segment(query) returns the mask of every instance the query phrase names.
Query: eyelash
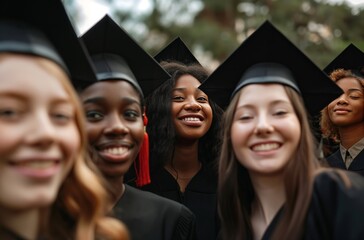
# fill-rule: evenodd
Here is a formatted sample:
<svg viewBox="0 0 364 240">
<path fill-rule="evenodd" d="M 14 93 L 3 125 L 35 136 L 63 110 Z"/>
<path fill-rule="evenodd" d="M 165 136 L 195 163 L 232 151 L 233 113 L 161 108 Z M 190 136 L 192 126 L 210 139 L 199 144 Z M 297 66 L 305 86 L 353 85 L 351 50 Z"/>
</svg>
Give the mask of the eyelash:
<svg viewBox="0 0 364 240">
<path fill-rule="evenodd" d="M 87 111 L 86 114 L 86 118 L 87 120 L 92 122 L 99 121 L 103 118 L 103 114 L 99 113 L 101 112 L 93 111 Z M 98 117 L 95 117 L 95 115 L 98 115 Z"/>
</svg>

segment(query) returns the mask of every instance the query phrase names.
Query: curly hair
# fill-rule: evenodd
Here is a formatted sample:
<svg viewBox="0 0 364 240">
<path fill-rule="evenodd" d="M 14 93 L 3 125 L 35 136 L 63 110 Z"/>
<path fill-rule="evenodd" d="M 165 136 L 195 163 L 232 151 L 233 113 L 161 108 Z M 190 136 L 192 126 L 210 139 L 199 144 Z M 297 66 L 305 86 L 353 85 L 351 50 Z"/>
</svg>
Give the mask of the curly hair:
<svg viewBox="0 0 364 240">
<path fill-rule="evenodd" d="M 172 76 L 171 79 L 165 82 L 150 95 L 147 97 L 146 104 L 146 112 L 149 119 L 149 123 L 147 129 L 150 139 L 150 152 L 151 168 L 157 168 L 163 166 L 173 157 L 174 147 L 176 139 L 176 131 L 172 119 L 171 106 L 171 95 L 177 80 L 184 75 L 190 75 L 197 79 L 201 83 L 207 79 L 209 73 L 201 66 L 197 64 L 186 65 L 176 62 L 161 62 L 162 67 Z M 218 134 L 219 130 L 219 123 L 220 123 L 223 111 L 217 104 L 209 100 L 209 103 L 212 109 L 213 115 L 212 125 L 206 134 L 199 140 L 199 159 L 209 162 L 213 162 L 217 159 L 220 142 Z"/>
<path fill-rule="evenodd" d="M 326 138 L 334 140 L 336 142 L 340 142 L 340 138 L 339 134 L 338 127 L 334 125 L 332 121 L 330 119 L 328 111 L 328 106 L 326 106 L 321 112 L 320 123 L 321 131 L 323 136 Z M 350 70 L 342 69 L 341 68 L 335 70 L 331 72 L 329 76 L 332 81 L 336 83 L 340 80 L 344 78 L 353 78 L 357 80 L 364 90 L 364 79 L 360 77 L 354 73 Z"/>
</svg>

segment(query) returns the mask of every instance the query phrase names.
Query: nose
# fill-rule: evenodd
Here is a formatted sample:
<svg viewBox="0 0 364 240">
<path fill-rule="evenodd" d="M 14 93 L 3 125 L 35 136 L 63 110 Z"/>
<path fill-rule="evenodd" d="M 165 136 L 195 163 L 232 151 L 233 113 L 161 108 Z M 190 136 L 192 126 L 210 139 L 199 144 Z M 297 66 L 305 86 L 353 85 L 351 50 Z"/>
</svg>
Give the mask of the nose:
<svg viewBox="0 0 364 240">
<path fill-rule="evenodd" d="M 197 102 L 195 98 L 190 98 L 186 104 L 185 105 L 185 109 L 190 111 L 197 112 L 201 110 L 202 108 L 202 107 L 199 102 Z"/>
<path fill-rule="evenodd" d="M 30 126 L 33 126 L 29 129 L 31 130 L 28 135 L 27 133 L 26 140 L 31 144 L 42 148 L 46 148 L 56 141 L 55 140 L 57 135 L 56 127 L 49 114 L 48 111 L 38 111 L 30 118 L 32 123 Z"/>
<path fill-rule="evenodd" d="M 274 127 L 273 126 L 270 122 L 268 118 L 264 116 L 260 116 L 258 119 L 255 129 L 255 134 L 259 135 L 263 135 L 272 133 L 274 131 Z"/>
<path fill-rule="evenodd" d="M 104 130 L 105 135 L 107 135 L 111 137 L 117 137 L 122 136 L 128 133 L 128 131 L 129 131 L 122 118 L 118 113 L 114 113 L 108 117 L 107 125 L 105 129 Z"/>
<path fill-rule="evenodd" d="M 346 98 L 345 94 L 343 94 L 338 98 L 337 103 L 339 105 L 344 105 L 348 104 L 348 102 Z"/>
</svg>

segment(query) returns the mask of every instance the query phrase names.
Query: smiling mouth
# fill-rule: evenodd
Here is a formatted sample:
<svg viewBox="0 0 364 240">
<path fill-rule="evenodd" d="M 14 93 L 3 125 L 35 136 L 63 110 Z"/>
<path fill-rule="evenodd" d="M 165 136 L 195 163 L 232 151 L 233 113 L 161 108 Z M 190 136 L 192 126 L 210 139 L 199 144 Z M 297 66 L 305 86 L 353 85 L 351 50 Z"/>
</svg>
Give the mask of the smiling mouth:
<svg viewBox="0 0 364 240">
<path fill-rule="evenodd" d="M 189 122 L 201 122 L 202 120 L 200 118 L 196 117 L 185 117 L 187 118 L 183 118 L 182 121 Z"/>
<path fill-rule="evenodd" d="M 276 143 L 264 143 L 266 144 L 262 144 L 254 145 L 252 148 L 253 151 L 266 151 L 275 150 L 279 148 L 280 146 L 280 144 Z"/>
<path fill-rule="evenodd" d="M 45 161 L 41 160 L 43 161 L 30 161 L 22 162 L 12 163 L 13 166 L 24 167 L 36 169 L 45 169 L 53 166 L 59 163 L 57 162 L 59 161 Z"/>
<path fill-rule="evenodd" d="M 117 155 L 121 155 L 125 153 L 130 149 L 126 147 L 113 147 L 111 148 L 107 148 L 102 150 L 101 152 L 108 154 Z"/>
</svg>

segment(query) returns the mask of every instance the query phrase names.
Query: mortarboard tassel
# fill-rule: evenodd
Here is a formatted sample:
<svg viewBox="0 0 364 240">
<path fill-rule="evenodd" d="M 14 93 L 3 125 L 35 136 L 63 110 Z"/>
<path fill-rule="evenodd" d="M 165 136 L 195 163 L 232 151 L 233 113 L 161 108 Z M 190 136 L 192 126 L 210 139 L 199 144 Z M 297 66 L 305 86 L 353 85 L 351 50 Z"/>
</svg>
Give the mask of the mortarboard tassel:
<svg viewBox="0 0 364 240">
<path fill-rule="evenodd" d="M 150 177 L 149 162 L 149 139 L 148 135 L 146 131 L 146 127 L 148 122 L 147 116 L 143 113 L 144 133 L 144 137 L 142 145 L 139 154 L 139 161 L 133 164 L 137 164 L 136 169 L 136 177 L 137 175 L 136 181 L 136 185 L 139 187 L 149 184 L 151 181 Z"/>
</svg>

